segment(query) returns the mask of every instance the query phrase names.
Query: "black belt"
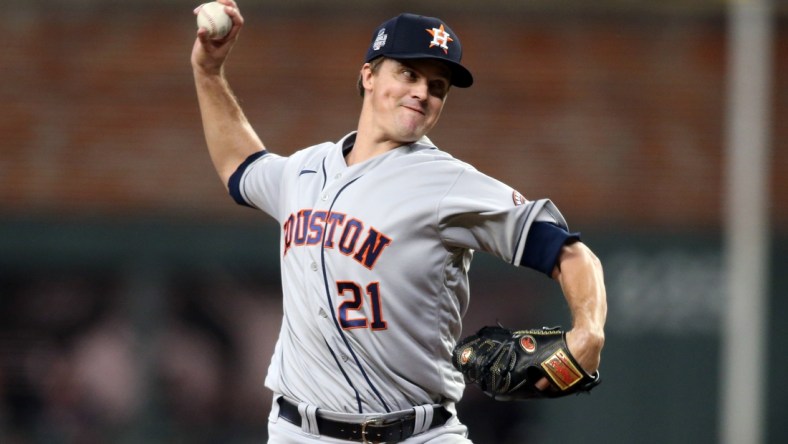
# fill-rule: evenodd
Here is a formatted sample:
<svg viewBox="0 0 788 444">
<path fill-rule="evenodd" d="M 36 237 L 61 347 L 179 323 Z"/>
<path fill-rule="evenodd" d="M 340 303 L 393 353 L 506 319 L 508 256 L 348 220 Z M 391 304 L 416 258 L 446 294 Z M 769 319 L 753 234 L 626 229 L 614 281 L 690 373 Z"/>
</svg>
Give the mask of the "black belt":
<svg viewBox="0 0 788 444">
<path fill-rule="evenodd" d="M 407 415 L 401 418 L 391 420 L 378 418 L 370 419 L 362 423 L 346 423 L 321 417 L 318 410 L 317 419 L 317 426 L 320 434 L 338 439 L 359 442 L 397 442 L 405 440 L 414 434 L 415 426 L 415 413 Z M 297 426 L 301 426 L 302 420 L 301 415 L 298 410 L 298 406 L 280 397 L 278 401 L 280 407 L 279 416 Z M 434 409 L 430 429 L 445 424 L 452 414 L 441 406 Z"/>
</svg>

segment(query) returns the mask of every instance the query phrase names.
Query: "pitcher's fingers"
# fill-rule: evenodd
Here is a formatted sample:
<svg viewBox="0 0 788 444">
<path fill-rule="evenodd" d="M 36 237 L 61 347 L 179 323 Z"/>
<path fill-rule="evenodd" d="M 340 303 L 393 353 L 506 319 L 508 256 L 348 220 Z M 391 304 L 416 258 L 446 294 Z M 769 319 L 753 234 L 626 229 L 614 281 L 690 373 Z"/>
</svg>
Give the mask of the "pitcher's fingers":
<svg viewBox="0 0 788 444">
<path fill-rule="evenodd" d="M 548 379 L 543 377 L 543 378 L 536 382 L 535 386 L 538 390 L 543 391 L 548 390 L 546 389 L 550 388 L 550 383 Z"/>
</svg>

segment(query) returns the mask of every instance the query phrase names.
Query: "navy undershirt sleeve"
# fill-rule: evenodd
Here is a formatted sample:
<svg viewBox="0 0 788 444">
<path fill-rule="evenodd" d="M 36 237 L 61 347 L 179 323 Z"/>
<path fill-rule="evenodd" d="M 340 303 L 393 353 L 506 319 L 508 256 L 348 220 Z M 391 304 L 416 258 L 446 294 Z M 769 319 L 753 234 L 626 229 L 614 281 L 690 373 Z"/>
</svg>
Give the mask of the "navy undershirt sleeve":
<svg viewBox="0 0 788 444">
<path fill-rule="evenodd" d="M 228 181 L 228 188 L 230 196 L 232 197 L 237 204 L 252 207 L 250 204 L 245 201 L 240 190 L 240 182 L 244 172 L 249 165 L 256 160 L 267 153 L 267 151 L 263 150 L 251 155 L 240 164 L 236 170 L 230 177 Z"/>
<path fill-rule="evenodd" d="M 534 222 L 531 226 L 528 234 L 520 265 L 526 267 L 534 269 L 543 273 L 550 277 L 552 276 L 552 272 L 558 260 L 561 249 L 566 243 L 580 240 L 580 233 L 571 233 L 560 227 L 552 223 L 546 222 Z"/>
</svg>

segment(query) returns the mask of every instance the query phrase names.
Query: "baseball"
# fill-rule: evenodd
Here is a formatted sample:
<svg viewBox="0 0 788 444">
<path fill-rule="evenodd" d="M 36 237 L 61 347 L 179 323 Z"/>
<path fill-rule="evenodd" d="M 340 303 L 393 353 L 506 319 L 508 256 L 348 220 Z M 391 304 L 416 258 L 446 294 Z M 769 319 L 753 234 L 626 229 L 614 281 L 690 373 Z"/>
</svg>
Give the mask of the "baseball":
<svg viewBox="0 0 788 444">
<path fill-rule="evenodd" d="M 197 24 L 198 28 L 203 28 L 207 30 L 210 38 L 216 40 L 223 38 L 229 33 L 233 25 L 231 18 L 224 11 L 225 5 L 217 2 L 210 2 L 202 5 L 198 12 L 197 19 Z"/>
</svg>

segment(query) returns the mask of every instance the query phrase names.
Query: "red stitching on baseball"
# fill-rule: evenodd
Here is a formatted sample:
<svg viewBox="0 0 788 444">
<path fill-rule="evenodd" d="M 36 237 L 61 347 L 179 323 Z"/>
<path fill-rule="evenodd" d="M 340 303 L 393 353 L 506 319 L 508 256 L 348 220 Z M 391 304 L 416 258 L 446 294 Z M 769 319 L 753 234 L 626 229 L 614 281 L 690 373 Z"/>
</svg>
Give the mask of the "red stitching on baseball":
<svg viewBox="0 0 788 444">
<path fill-rule="evenodd" d="M 211 26 L 211 29 L 209 33 L 211 35 L 216 35 L 217 31 L 216 25 L 212 16 L 206 12 L 204 14 Z"/>
</svg>

